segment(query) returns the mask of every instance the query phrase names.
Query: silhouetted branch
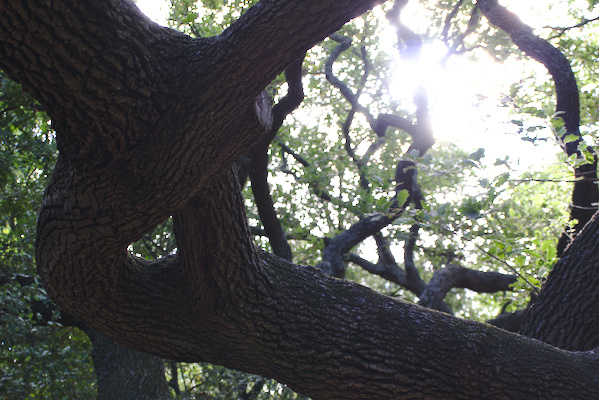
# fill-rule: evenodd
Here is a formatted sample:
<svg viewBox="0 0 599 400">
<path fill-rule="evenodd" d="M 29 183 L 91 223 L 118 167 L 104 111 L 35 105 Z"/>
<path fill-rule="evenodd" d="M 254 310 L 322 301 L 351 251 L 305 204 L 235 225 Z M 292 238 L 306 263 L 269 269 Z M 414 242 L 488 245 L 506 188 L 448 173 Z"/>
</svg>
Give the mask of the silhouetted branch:
<svg viewBox="0 0 599 400">
<path fill-rule="evenodd" d="M 358 209 L 351 204 L 331 195 L 324 189 L 322 187 L 321 183 L 317 180 L 313 180 L 308 183 L 314 194 L 323 200 L 343 208 L 353 213 L 358 216 L 362 215 Z M 278 144 L 285 153 L 289 154 L 304 167 L 310 167 L 311 163 L 307 159 L 296 152 L 283 142 L 280 138 L 276 138 Z"/>
<path fill-rule="evenodd" d="M 482 293 L 493 293 L 493 292 L 510 290 L 510 285 L 516 281 L 516 276 L 503 274 L 496 272 L 489 272 L 477 271 L 459 266 L 451 263 L 444 268 L 436 271 L 423 292 L 420 297 L 419 304 L 423 306 L 435 309 L 440 309 L 441 303 L 448 292 L 453 288 L 465 288 Z"/>
<path fill-rule="evenodd" d="M 522 310 L 518 310 L 512 313 L 503 313 L 503 312 L 493 319 L 486 321 L 487 323 L 511 332 L 517 333 L 520 329 L 528 312 L 529 308 L 527 308 Z"/>
<path fill-rule="evenodd" d="M 397 164 L 395 176 L 396 184 L 395 191 L 391 205 L 386 214 L 373 214 L 361 219 L 345 231 L 330 239 L 324 248 L 322 262 L 317 265 L 326 273 L 338 277 L 343 277 L 345 269 L 343 256 L 364 239 L 376 233 L 400 216 L 408 205 L 413 201 L 417 208 L 421 208 L 422 195 L 418 184 L 415 163 L 409 159 L 400 159 Z M 385 136 L 385 131 L 388 126 L 394 126 L 404 130 L 412 136 L 412 143 L 408 151 L 411 157 L 424 155 L 434 142 L 428 110 L 428 99 L 424 87 L 420 87 L 414 94 L 414 102 L 416 106 L 416 113 L 417 125 L 408 122 L 405 118 L 388 114 L 383 114 L 376 118 L 364 107 L 359 104 L 358 99 L 346 85 L 333 74 L 332 65 L 342 52 L 349 48 L 351 40 L 336 34 L 329 37 L 339 43 L 331 53 L 325 65 L 326 76 L 333 86 L 337 87 L 352 106 L 352 110 L 363 113 L 378 137 Z M 410 53 L 410 57 L 418 57 L 422 43 L 419 37 L 400 22 L 399 15 L 406 1 L 399 1 L 395 5 L 397 20 L 391 22 L 396 25 L 399 40 L 406 44 L 404 52 Z M 398 195 L 405 190 L 408 195 L 406 199 L 400 204 Z"/>
<path fill-rule="evenodd" d="M 550 39 L 552 39 L 557 38 L 561 36 L 567 31 L 572 29 L 579 28 L 595 21 L 599 20 L 599 17 L 589 19 L 585 18 L 581 18 L 581 22 L 572 26 L 564 27 L 556 27 L 546 26 L 545 28 L 551 29 L 557 31 L 559 32 L 555 35 L 551 36 Z"/>
<path fill-rule="evenodd" d="M 575 155 L 579 158 L 584 158 L 579 148 L 582 143 L 582 139 L 579 128 L 580 120 L 580 105 L 578 89 L 575 77 L 569 62 L 562 52 L 547 41 L 535 35 L 530 27 L 522 22 L 516 15 L 500 5 L 497 0 L 479 0 L 478 4 L 482 13 L 491 23 L 509 34 L 512 40 L 526 55 L 543 64 L 551 75 L 554 81 L 557 101 L 556 110 L 556 115 L 563 120 L 566 129 L 564 134 L 557 139 L 568 156 Z M 575 236 L 596 212 L 599 199 L 599 192 L 595 182 L 597 178 L 597 159 L 595 155 L 593 162 L 575 167 L 575 174 L 576 182 L 573 189 L 570 217 L 578 221 L 573 230 Z M 558 244 L 558 254 L 560 257 L 570 240 L 572 233 L 564 232 Z"/>
<path fill-rule="evenodd" d="M 286 116 L 298 107 L 304 96 L 301 82 L 303 57 L 293 63 L 284 71 L 288 84 L 288 93 L 273 108 L 273 123 L 268 135 L 251 149 L 251 164 L 249 172 L 253 195 L 264 230 L 268 237 L 274 254 L 291 261 L 292 257 L 291 248 L 287 241 L 283 228 L 277 215 L 271 195 L 267 177 L 268 171 L 268 148 L 282 124 Z"/>
<path fill-rule="evenodd" d="M 453 19 L 457 16 L 459 9 L 462 5 L 464 2 L 464 0 L 460 0 L 455 3 L 455 4 L 451 11 L 447 16 L 445 19 L 442 32 L 440 37 L 446 42 L 449 36 L 449 32 L 451 25 Z"/>
<path fill-rule="evenodd" d="M 328 81 L 339 90 L 344 97 L 352 106 L 352 111 L 362 113 L 366 118 L 373 131 L 380 137 L 385 136 L 385 130 L 390 126 L 403 130 L 412 136 L 418 134 L 418 130 L 405 118 L 397 115 L 387 114 L 381 114 L 375 118 L 370 111 L 359 103 L 359 94 L 354 94 L 349 87 L 333 74 L 332 66 L 342 52 L 348 49 L 351 44 L 351 39 L 335 34 L 330 36 L 331 39 L 339 43 L 333 50 L 327 59 L 325 66 L 325 74 Z"/>
</svg>

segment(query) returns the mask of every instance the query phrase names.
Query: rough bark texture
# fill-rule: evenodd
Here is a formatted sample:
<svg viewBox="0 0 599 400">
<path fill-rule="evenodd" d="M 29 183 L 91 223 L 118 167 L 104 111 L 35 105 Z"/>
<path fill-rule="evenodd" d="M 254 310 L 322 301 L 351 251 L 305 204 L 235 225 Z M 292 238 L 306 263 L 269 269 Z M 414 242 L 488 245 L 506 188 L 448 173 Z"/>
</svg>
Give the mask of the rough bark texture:
<svg viewBox="0 0 599 400">
<path fill-rule="evenodd" d="M 543 289 L 533 303 L 521 328 L 520 333 L 533 337 L 560 348 L 578 351 L 584 351 L 599 347 L 599 310 L 597 306 L 599 299 L 599 255 L 597 248 L 599 241 L 599 215 L 596 214 L 566 251 L 550 273 Z"/>
<path fill-rule="evenodd" d="M 268 133 L 272 119 L 269 104 L 259 94 L 272 78 L 314 44 L 377 2 L 364 0 L 300 1 L 261 1 L 219 37 L 195 40 L 152 24 L 128 1 L 60 1 L 6 0 L 0 3 L 0 66 L 33 93 L 47 109 L 56 127 L 60 156 L 39 215 L 37 253 L 38 270 L 49 293 L 58 304 L 106 336 L 132 348 L 183 361 L 207 361 L 277 379 L 296 390 L 319 399 L 473 398 L 480 399 L 594 398 L 599 391 L 597 354 L 572 353 L 482 324 L 459 320 L 444 314 L 393 300 L 359 285 L 331 278 L 313 268 L 296 266 L 253 247 L 233 162 Z M 172 213 L 179 254 L 151 262 L 128 255 L 127 246 Z M 576 274 L 578 265 L 572 265 L 570 273 Z"/>
<path fill-rule="evenodd" d="M 92 330 L 86 330 L 93 343 L 92 356 L 98 380 L 98 389 L 97 400 L 167 400 L 171 398 L 169 389 L 164 374 L 164 361 L 160 358 L 149 354 L 136 351 L 119 344 Z"/>
</svg>

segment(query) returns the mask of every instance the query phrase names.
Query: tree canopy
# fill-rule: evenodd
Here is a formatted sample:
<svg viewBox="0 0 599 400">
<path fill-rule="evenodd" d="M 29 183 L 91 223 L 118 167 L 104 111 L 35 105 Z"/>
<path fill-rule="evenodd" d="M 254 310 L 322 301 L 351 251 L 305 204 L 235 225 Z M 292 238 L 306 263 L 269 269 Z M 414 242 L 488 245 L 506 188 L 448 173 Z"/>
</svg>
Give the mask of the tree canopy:
<svg viewBox="0 0 599 400">
<path fill-rule="evenodd" d="M 171 386 L 181 396 L 175 361 L 210 363 L 271 378 L 313 398 L 593 398 L 597 392 L 597 274 L 595 249 L 598 239 L 595 138 L 595 90 L 596 37 L 591 16 L 569 26 L 534 30 L 494 0 L 423 3 L 420 11 L 431 23 L 415 32 L 404 21 L 407 1 L 346 1 L 172 2 L 169 29 L 151 22 L 128 0 L 83 3 L 66 0 L 45 4 L 9 0 L 0 5 L 0 67 L 2 71 L 2 204 L 2 331 L 53 331 L 53 324 L 79 326 L 92 339 L 99 394 L 113 399 L 126 370 L 138 370 L 140 397 L 169 398 L 166 381 L 154 379 L 169 361 Z M 443 64 L 458 56 L 491 57 L 500 62 L 525 58 L 546 68 L 551 85 L 516 81 L 500 102 L 511 111 L 511 123 L 526 142 L 535 142 L 550 134 L 562 149 L 562 164 L 517 176 L 508 159 L 497 160 L 491 173 L 483 173 L 484 149 L 466 151 L 434 139 L 433 109 L 425 83 L 406 72 L 403 81 L 415 80 L 411 93 L 394 94 L 395 65 L 415 62 L 433 42 L 444 45 Z M 39 346 L 66 347 L 52 363 L 78 360 L 77 373 L 90 374 L 86 341 L 69 330 L 70 348 L 54 333 L 44 342 L 41 333 L 27 333 Z M 7 380 L 25 392 L 50 393 L 41 376 L 31 383 L 15 368 Z M 239 380 L 239 397 L 256 398 L 272 384 L 256 376 L 252 384 Z M 11 343 L 8 354 L 24 364 L 30 348 Z M 74 397 L 94 390 L 71 381 Z M 33 230 L 36 205 L 40 204 L 35 245 Z M 392 28 L 394 47 L 383 43 Z M 201 374 L 221 373 L 206 366 Z"/>
</svg>

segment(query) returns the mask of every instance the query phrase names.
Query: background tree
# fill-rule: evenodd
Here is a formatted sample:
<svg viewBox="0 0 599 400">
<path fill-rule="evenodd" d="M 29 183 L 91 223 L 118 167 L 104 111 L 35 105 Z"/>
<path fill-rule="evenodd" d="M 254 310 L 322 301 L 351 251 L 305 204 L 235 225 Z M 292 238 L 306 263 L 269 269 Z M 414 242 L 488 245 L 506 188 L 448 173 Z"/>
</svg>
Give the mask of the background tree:
<svg viewBox="0 0 599 400">
<path fill-rule="evenodd" d="M 349 26 L 337 35 L 331 36 L 331 41 L 324 43 L 319 62 L 310 61 L 319 59 L 308 53 L 307 65 L 316 65 L 313 70 L 307 69 L 304 73 L 311 74 L 323 72 L 332 86 L 314 80 L 311 88 L 324 91 L 324 97 L 333 98 L 333 94 L 341 93 L 345 102 L 332 103 L 329 121 L 318 121 L 318 129 L 304 129 L 302 135 L 294 134 L 293 124 L 276 136 L 277 131 L 271 127 L 261 140 L 261 145 L 254 146 L 251 152 L 243 154 L 237 170 L 242 178 L 247 171 L 251 178 L 253 193 L 257 207 L 253 215 L 250 207 L 250 217 L 255 216 L 260 220 L 274 252 L 288 258 L 290 254 L 279 253 L 280 243 L 284 246 L 288 238 L 298 238 L 291 241 L 289 248 L 295 255 L 296 262 L 314 262 L 314 253 L 304 250 L 314 248 L 313 244 L 323 244 L 317 236 L 327 235 L 320 265 L 326 271 L 337 276 L 348 276 L 347 262 L 353 264 L 382 276 L 420 297 L 420 301 L 430 301 L 428 305 L 448 311 L 452 309 L 451 299 L 445 298 L 445 303 L 441 302 L 452 285 L 468 285 L 473 288 L 481 288 L 481 282 L 490 282 L 496 286 L 491 287 L 487 286 L 479 290 L 487 291 L 504 290 L 515 278 L 499 274 L 481 273 L 476 274 L 469 270 L 449 264 L 447 268 L 440 271 L 451 276 L 429 279 L 435 265 L 440 265 L 460 259 L 468 261 L 473 265 L 480 264 L 481 259 L 468 259 L 464 250 L 487 249 L 482 258 L 491 265 L 490 260 L 502 261 L 503 273 L 510 260 L 501 259 L 506 256 L 512 258 L 516 266 L 523 266 L 532 260 L 538 260 L 539 269 L 533 272 L 536 282 L 530 277 L 522 276 L 522 281 L 531 287 L 536 284 L 553 257 L 547 242 L 536 237 L 529 237 L 522 242 L 522 236 L 517 235 L 518 229 L 514 229 L 513 236 L 502 236 L 502 232 L 494 231 L 492 227 L 498 227 L 501 220 L 510 213 L 509 203 L 501 203 L 505 213 L 502 219 L 497 202 L 512 192 L 504 175 L 496 182 L 481 185 L 485 188 L 484 195 L 468 196 L 462 201 L 458 201 L 458 213 L 442 212 L 444 205 L 446 211 L 451 204 L 436 204 L 433 196 L 427 197 L 425 181 L 416 181 L 415 172 L 417 167 L 420 171 L 436 171 L 441 170 L 448 179 L 448 184 L 456 183 L 456 177 L 449 177 L 447 171 L 440 168 L 454 167 L 456 156 L 439 154 L 431 155 L 429 148 L 431 144 L 425 93 L 419 91 L 414 98 L 416 112 L 413 117 L 403 112 L 398 112 L 398 105 L 390 107 L 382 102 L 371 102 L 368 109 L 359 102 L 360 95 L 368 95 L 373 99 L 382 93 L 381 88 L 369 82 L 370 54 L 377 54 L 377 51 L 369 51 L 368 40 L 373 38 L 373 33 L 380 24 L 365 19 L 354 26 Z M 145 188 L 156 187 L 152 180 L 140 180 L 140 165 L 146 166 L 147 159 L 138 165 L 122 159 L 117 156 L 105 158 L 107 154 L 129 153 L 125 139 L 115 148 L 111 147 L 110 134 L 105 143 L 88 142 L 66 135 L 62 154 L 68 154 L 73 147 L 80 155 L 82 151 L 93 159 L 119 166 L 119 172 L 114 181 L 118 183 L 120 178 L 134 189 L 117 186 L 116 193 L 122 191 L 127 194 L 130 204 L 109 203 L 120 209 L 130 209 L 138 213 L 143 209 Z M 179 251 L 186 259 L 207 257 L 207 261 L 217 256 L 201 249 L 204 245 L 188 243 L 190 230 L 201 235 L 200 227 L 194 227 L 193 221 L 203 214 L 204 221 L 210 221 L 211 215 L 206 213 L 208 205 L 220 210 L 219 204 L 234 200 L 221 197 L 232 184 L 232 178 L 222 178 L 217 189 L 207 190 L 217 199 L 206 198 L 204 193 L 204 198 L 197 198 L 199 204 L 190 209 L 184 206 L 175 216 L 175 226 L 179 233 Z M 265 173 L 264 163 L 268 141 L 276 138 L 277 147 L 271 149 L 272 164 L 280 166 L 281 173 L 293 175 L 306 190 L 296 190 L 296 197 L 284 207 L 288 207 L 287 217 L 283 219 L 280 229 L 273 229 L 272 221 L 276 225 L 278 219 L 272 217 L 273 205 L 277 205 L 276 199 L 268 207 L 268 198 L 258 193 L 264 193 Z M 306 226 L 307 220 L 299 221 L 292 218 L 306 212 L 292 207 L 305 201 L 309 192 L 313 193 L 312 201 L 317 205 L 314 221 L 325 221 L 329 224 L 317 223 Z M 379 257 L 379 263 L 367 262 L 364 254 L 355 253 L 350 250 L 367 237 L 374 235 Z M 425 228 L 435 244 L 427 251 L 426 246 L 422 246 L 422 258 L 415 257 L 416 233 Z M 398 32 L 409 54 L 418 52 L 416 36 L 399 23 Z M 404 243 L 405 268 L 399 268 L 391 249 L 392 242 Z M 169 278 L 178 258 L 169 257 L 148 265 L 145 271 L 149 273 L 153 269 L 152 265 L 165 265 L 168 269 L 164 271 Z M 321 130 L 325 126 L 335 127 L 340 120 L 343 146 L 337 140 L 332 140 L 330 132 Z M 282 98 L 273 110 L 273 126 L 277 127 L 277 123 L 288 110 L 283 107 L 284 103 Z M 71 163 L 75 166 L 59 164 L 59 168 L 91 172 L 76 158 L 61 161 Z M 334 68 L 339 62 L 339 57 L 346 57 L 347 75 L 340 79 Z M 478 163 L 482 154 L 478 152 L 469 156 L 465 154 L 461 156 L 465 165 Z M 455 251 L 449 243 L 457 243 L 462 238 L 470 239 L 471 245 L 462 245 L 462 251 Z M 236 113 L 242 121 L 237 123 L 251 131 L 253 117 L 249 116 L 249 121 L 244 120 L 245 114 Z M 404 293 L 381 281 L 373 283 L 384 290 L 402 294 Z M 290 96 L 294 91 L 293 70 L 289 67 L 287 76 Z M 188 8 L 186 13 L 191 30 L 196 24 L 191 24 L 201 15 L 190 13 Z M 280 261 L 263 256 L 259 257 L 266 257 L 264 261 L 278 266 L 284 271 L 288 271 Z M 109 333 L 110 329 L 117 329 L 110 319 L 102 321 L 106 326 L 99 327 Z M 429 190 L 434 193 L 435 187 L 444 187 L 438 179 L 431 179 Z M 351 51 L 352 37 L 359 37 L 363 45 Z M 467 4 L 463 8 L 471 16 L 471 20 L 476 21 L 476 7 L 469 9 Z M 486 210 L 493 210 L 492 217 L 481 221 L 479 217 Z M 391 9 L 390 15 L 401 10 L 403 4 L 397 2 Z M 159 351 L 164 349 L 147 344 L 143 344 L 145 350 Z M 120 11 L 133 21 L 137 21 L 126 7 Z M 312 156 L 322 152 L 323 146 L 327 146 L 324 157 L 316 160 Z M 69 181 L 56 181 L 61 193 L 63 185 L 70 186 Z M 214 229 L 210 234 L 225 234 L 219 227 L 210 225 Z M 245 233 L 241 232 L 236 239 L 232 239 L 229 243 L 233 244 L 238 240 L 244 240 Z M 104 130 L 105 123 L 98 123 L 93 130 L 99 129 L 100 135 Z M 105 172 L 112 169 L 102 164 L 93 165 L 100 171 L 106 168 Z M 354 272 L 354 277 L 364 282 L 371 280 Z M 232 28 L 220 38 L 228 38 L 227 33 L 233 35 L 236 29 Z M 290 381 L 287 376 L 283 379 L 301 388 L 301 383 Z M 528 251 L 523 259 L 520 249 L 528 247 Z M 235 360 L 226 360 L 222 363 L 235 366 Z M 135 289 L 140 289 L 148 282 L 142 280 Z M 121 92 L 116 100 L 122 103 L 125 97 Z M 229 226 L 234 233 L 239 226 L 236 223 Z M 467 177 L 469 171 L 461 166 L 460 171 Z M 246 244 L 241 247 L 242 253 L 250 251 Z M 94 313 L 101 315 L 106 310 L 97 310 L 92 307 Z M 339 396 L 333 388 L 327 396 Z M 260 368 L 260 366 L 251 366 L 243 365 L 244 369 Z M 481 238 L 475 234 L 477 230 L 486 235 Z M 307 105 L 308 113 L 313 110 L 314 105 Z M 168 131 L 175 134 L 178 128 L 172 128 Z M 409 137 L 413 138 L 411 145 L 406 144 Z M 413 203 L 411 210 L 405 208 L 409 203 Z M 391 126 L 402 130 L 383 129 Z M 465 393 L 477 388 L 464 388 Z M 216 249 L 221 241 L 216 240 L 214 244 Z M 199 358 L 210 359 L 209 355 L 203 355 Z M 210 42 L 199 41 L 208 47 Z M 472 339 L 469 343 L 476 346 L 476 341 Z M 238 23 L 236 27 L 245 27 L 243 23 Z M 153 225 L 145 219 L 145 226 Z M 44 89 L 39 87 L 35 89 L 45 93 Z M 403 157 L 398 160 L 397 155 L 404 153 Z M 190 253 L 186 253 L 184 247 L 188 246 Z M 112 251 L 107 251 L 101 254 L 110 255 Z M 315 388 L 306 387 L 308 393 Z M 449 285 L 437 284 L 452 281 Z M 242 155 L 240 147 L 236 147 L 237 151 Z M 197 181 L 190 186 L 198 187 Z M 273 376 L 270 369 L 266 375 Z M 98 218 L 94 216 L 94 222 L 99 222 Z M 167 51 L 159 45 L 160 51 Z M 148 140 L 143 146 L 150 146 Z M 53 116 L 55 125 L 58 118 Z M 65 130 L 74 132 L 72 127 Z M 541 230 L 548 227 L 539 225 Z M 205 238 L 209 242 L 215 238 Z M 518 247 L 514 247 L 514 242 L 518 242 Z M 363 297 L 365 292 L 356 296 Z M 188 43 L 183 39 L 178 39 L 184 43 Z M 72 121 L 69 117 L 63 121 Z M 55 208 L 51 213 L 59 212 Z M 235 18 L 235 11 L 230 18 Z M 444 20 L 451 22 L 451 17 Z M 153 118 L 148 115 L 148 122 Z M 58 129 L 60 145 L 60 129 Z M 230 161 L 235 160 L 228 155 Z M 118 218 L 119 223 L 125 221 Z M 422 346 L 423 354 L 426 347 Z M 545 203 L 542 208 L 548 208 Z M 131 97 L 139 99 L 137 95 Z M 469 236 L 462 233 L 469 232 Z M 170 255 L 170 251 L 163 255 Z M 321 282 L 335 282 L 325 280 Z M 230 351 L 236 347 L 231 346 Z"/>
</svg>

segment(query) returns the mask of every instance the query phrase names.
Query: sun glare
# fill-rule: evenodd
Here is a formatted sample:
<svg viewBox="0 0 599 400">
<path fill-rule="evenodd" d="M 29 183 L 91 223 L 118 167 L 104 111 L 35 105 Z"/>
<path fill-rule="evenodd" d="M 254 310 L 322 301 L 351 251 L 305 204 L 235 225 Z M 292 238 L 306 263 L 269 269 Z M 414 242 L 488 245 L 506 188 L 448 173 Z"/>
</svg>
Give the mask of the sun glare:
<svg viewBox="0 0 599 400">
<path fill-rule="evenodd" d="M 148 17 L 153 21 L 161 25 L 166 26 L 169 4 L 169 0 L 136 0 L 135 2 L 138 8 Z"/>
<path fill-rule="evenodd" d="M 397 58 L 391 90 L 395 99 L 408 100 L 418 85 L 423 85 L 427 90 L 435 140 L 452 142 L 467 150 L 475 150 L 480 147 L 485 148 L 488 162 L 493 162 L 498 158 L 509 156 L 512 166 L 522 170 L 541 163 L 551 162 L 559 150 L 552 140 L 552 134 L 549 128 L 539 132 L 540 136 L 548 138 L 546 142 L 531 143 L 522 139 L 517 125 L 510 123 L 514 117 L 510 108 L 505 106 L 505 100 L 509 93 L 511 85 L 531 76 L 542 82 L 551 79 L 542 65 L 532 60 L 524 59 L 509 59 L 503 63 L 496 63 L 486 52 L 480 51 L 470 56 L 452 56 L 446 61 L 447 49 L 442 42 L 428 42 L 423 45 L 420 59 L 414 61 Z M 561 8 L 562 26 L 572 21 L 565 21 L 566 12 L 563 7 L 551 6 L 551 1 L 526 5 L 516 1 L 503 3 L 534 28 L 540 28 L 550 25 L 560 25 L 558 16 Z M 404 11 L 406 24 L 416 31 L 423 24 L 418 3 L 410 3 Z M 395 34 L 389 27 L 388 36 L 387 51 L 394 52 L 392 44 L 395 40 Z M 546 9 L 550 9 L 549 18 L 543 18 Z M 538 121 L 542 124 L 547 121 Z"/>
<path fill-rule="evenodd" d="M 510 85 L 534 73 L 539 79 L 550 79 L 543 67 L 533 61 L 513 60 L 499 64 L 481 52 L 475 62 L 471 58 L 453 56 L 442 66 L 441 62 L 448 51 L 441 42 L 424 44 L 419 62 L 396 60 L 396 69 L 392 83 L 392 94 L 396 99 L 409 98 L 418 85 L 423 84 L 427 88 L 434 131 L 437 141 L 450 141 L 468 150 L 475 150 L 480 147 L 485 147 L 488 161 L 492 162 L 497 158 L 509 157 L 523 168 L 537 164 L 544 159 L 552 160 L 558 150 L 550 140 L 545 144 L 536 145 L 522 141 L 514 125 L 509 123 L 512 118 L 509 108 L 501 107 L 502 100 L 509 91 Z M 532 3 L 513 0 L 501 2 L 516 14 L 526 23 L 536 29 L 548 26 L 566 25 L 570 23 L 563 2 L 544 0 Z M 150 18 L 159 24 L 166 25 L 169 4 L 168 0 L 137 0 L 138 7 Z M 416 32 L 423 19 L 419 4 L 411 1 L 404 11 L 405 21 Z M 389 42 L 382 45 L 392 51 L 395 34 L 389 27 Z M 545 136 L 552 137 L 548 131 Z"/>
</svg>

